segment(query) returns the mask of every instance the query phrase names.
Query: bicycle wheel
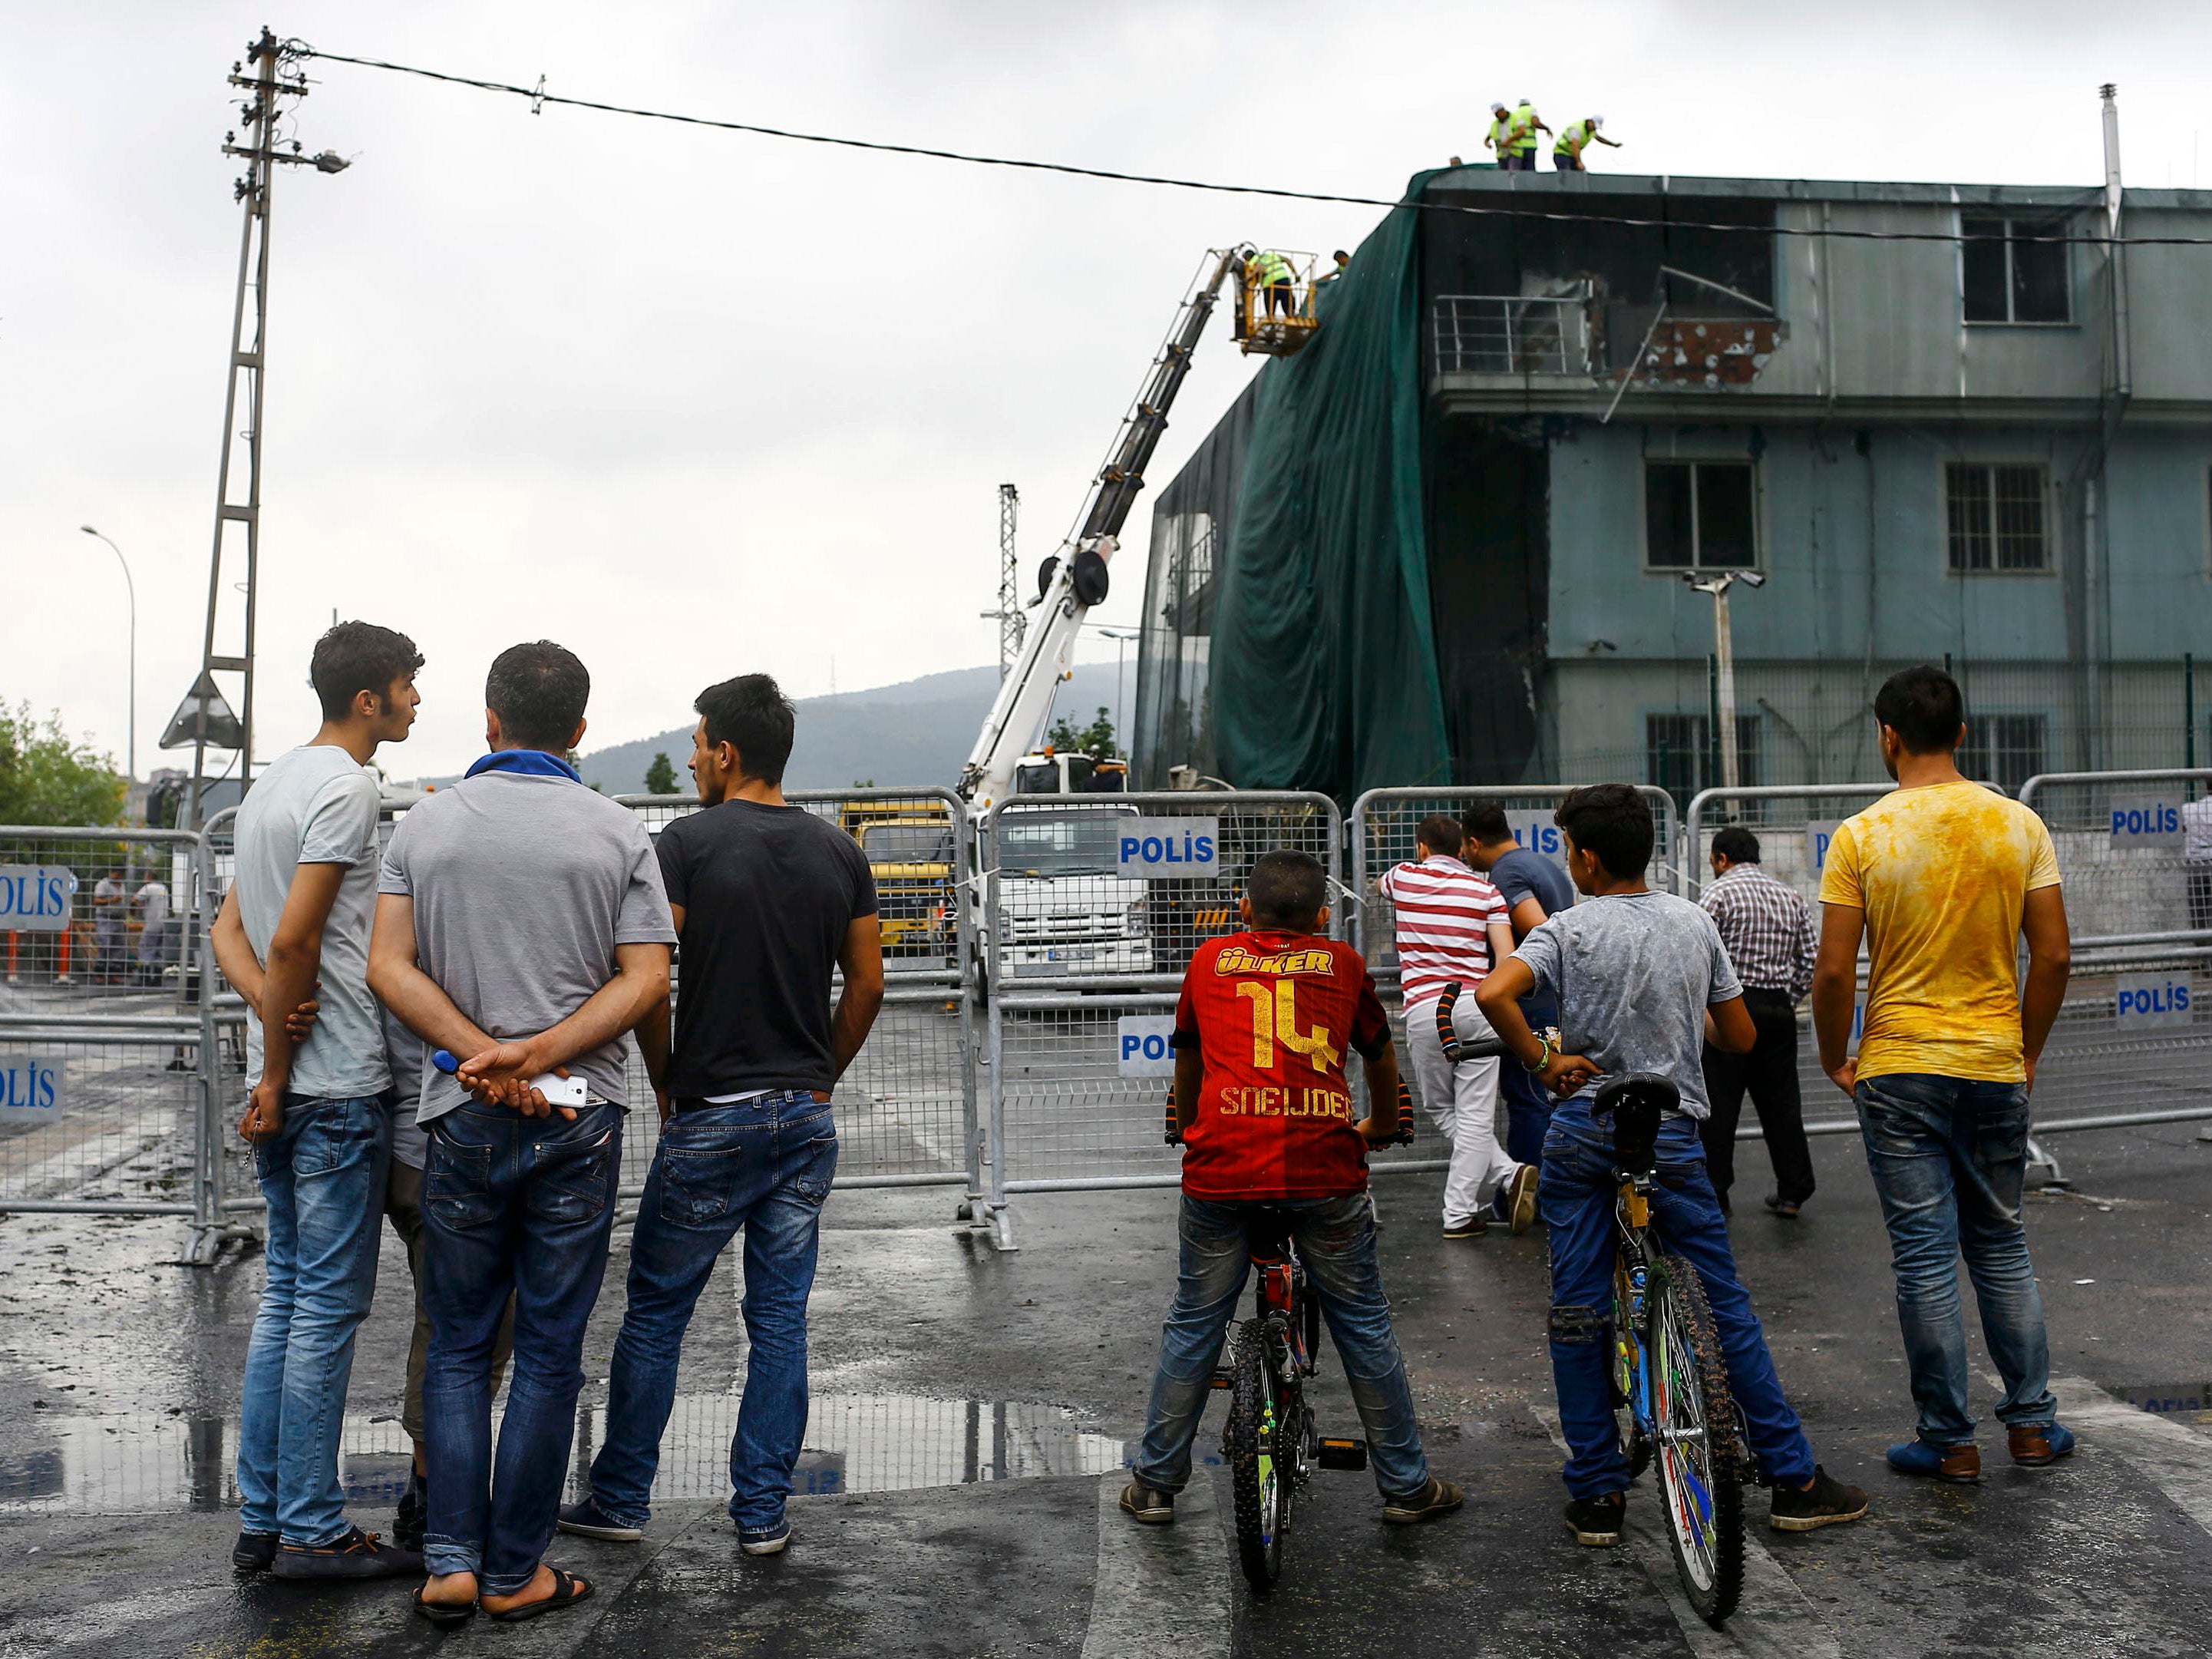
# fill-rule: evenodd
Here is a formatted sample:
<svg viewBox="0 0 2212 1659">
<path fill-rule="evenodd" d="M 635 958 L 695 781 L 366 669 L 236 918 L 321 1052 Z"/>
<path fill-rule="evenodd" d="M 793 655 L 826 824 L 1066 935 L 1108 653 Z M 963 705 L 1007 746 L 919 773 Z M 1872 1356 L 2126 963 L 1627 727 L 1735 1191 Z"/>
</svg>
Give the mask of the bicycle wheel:
<svg viewBox="0 0 2212 1659">
<path fill-rule="evenodd" d="M 1744 1554 L 1740 1449 L 1718 1337 L 1702 1286 L 1686 1261 L 1672 1255 L 1663 1257 L 1650 1287 L 1647 1362 L 1651 1365 L 1654 1413 L 1659 1432 L 1656 1459 L 1673 1553 L 1691 1606 L 1706 1622 L 1717 1627 L 1735 1609 L 1742 1588 Z"/>
<path fill-rule="evenodd" d="M 1255 1318 L 1238 1326 L 1235 1338 L 1232 1401 L 1224 1439 L 1231 1466 L 1238 1558 L 1245 1577 L 1256 1590 L 1270 1590 L 1279 1577 L 1283 1536 L 1289 1522 L 1294 1459 L 1277 1456 L 1279 1436 L 1297 1431 L 1285 1419 L 1276 1378 L 1267 1359 L 1268 1340 L 1263 1322 Z"/>
</svg>

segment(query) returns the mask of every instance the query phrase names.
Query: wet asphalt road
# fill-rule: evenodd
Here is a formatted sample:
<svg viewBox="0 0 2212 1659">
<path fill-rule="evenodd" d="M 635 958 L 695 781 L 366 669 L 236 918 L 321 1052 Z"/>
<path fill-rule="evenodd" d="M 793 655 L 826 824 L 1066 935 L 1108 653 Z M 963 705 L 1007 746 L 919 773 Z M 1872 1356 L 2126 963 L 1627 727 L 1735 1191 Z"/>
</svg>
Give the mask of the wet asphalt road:
<svg viewBox="0 0 2212 1659">
<path fill-rule="evenodd" d="M 400 1584 L 313 1592 L 233 1578 L 230 1474 L 241 1359 L 261 1273 L 252 1255 L 205 1272 L 157 1264 L 178 1239 L 173 1223 L 9 1216 L 0 1235 L 0 1656 L 367 1655 L 495 1650 L 503 1655 L 1201 1654 L 1460 1656 L 2197 1654 L 2212 1650 L 2212 1436 L 2197 1411 L 2212 1361 L 2203 1246 L 2212 1211 L 2212 1147 L 2183 1126 L 2070 1138 L 2059 1148 L 2079 1194 L 2032 1200 L 2030 1225 L 2064 1399 L 2083 1441 L 2070 1466 L 2015 1472 L 1985 1425 L 1988 1477 L 1978 1488 L 1928 1488 L 1887 1474 L 1881 1450 L 1911 1426 L 1881 1227 L 1855 1142 L 1815 1142 L 1822 1190 L 1794 1226 L 1758 1212 L 1761 1154 L 1742 1148 L 1737 1248 L 1785 1380 L 1826 1463 L 1874 1494 L 1869 1522 L 1797 1538 L 1759 1530 L 1744 1610 L 1717 1636 L 1671 1604 L 1672 1566 L 1648 1529 L 1616 1553 L 1577 1550 L 1559 1526 L 1558 1454 L 1549 1437 L 1541 1234 L 1446 1246 L 1436 1236 L 1437 1176 L 1381 1182 L 1384 1258 L 1434 1465 L 1470 1488 L 1468 1510 L 1437 1527 L 1387 1532 L 1366 1476 L 1322 1475 L 1300 1512 L 1286 1583 L 1264 1601 L 1232 1582 L 1220 1525 L 1226 1486 L 1169 1534 L 1125 1528 L 1106 1510 L 1140 1418 L 1171 1266 L 1173 1194 L 1148 1191 L 1018 1200 L 1015 1255 L 955 1235 L 950 1192 L 845 1192 L 832 1198 L 814 1309 L 815 1413 L 787 1556 L 742 1559 L 720 1510 L 720 1467 L 744 1354 L 734 1262 L 726 1259 L 688 1345 L 657 1515 L 642 1547 L 557 1540 L 551 1559 L 596 1580 L 591 1607 L 527 1626 L 441 1635 L 407 1616 Z M 397 1414 L 406 1330 L 404 1261 L 392 1244 L 354 1372 L 345 1468 L 359 1519 L 384 1525 L 404 1467 Z M 620 1249 L 588 1339 L 578 1462 L 586 1462 L 622 1301 Z M 1332 1352 L 1324 1356 L 1322 1426 L 1354 1428 Z M 2178 1407 L 2156 1416 L 2112 1401 L 2148 1391 Z M 1632 1520 L 1656 1518 L 1640 1488 Z"/>
</svg>

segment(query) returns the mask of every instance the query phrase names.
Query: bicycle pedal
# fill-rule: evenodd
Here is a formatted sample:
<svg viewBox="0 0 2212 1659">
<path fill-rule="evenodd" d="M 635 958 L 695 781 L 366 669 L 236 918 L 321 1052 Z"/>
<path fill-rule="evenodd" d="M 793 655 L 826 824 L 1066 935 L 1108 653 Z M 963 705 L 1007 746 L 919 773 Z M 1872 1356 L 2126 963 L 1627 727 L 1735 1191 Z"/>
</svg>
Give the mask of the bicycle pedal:
<svg viewBox="0 0 2212 1659">
<path fill-rule="evenodd" d="M 1208 1387 L 1215 1390 L 1229 1390 L 1234 1388 L 1234 1376 L 1231 1370 L 1224 1366 L 1216 1366 Z"/>
<path fill-rule="evenodd" d="M 1344 1471 L 1362 1471 L 1368 1468 L 1369 1462 L 1367 1443 L 1362 1438 L 1323 1438 L 1319 1441 L 1316 1462 L 1321 1468 Z"/>
</svg>

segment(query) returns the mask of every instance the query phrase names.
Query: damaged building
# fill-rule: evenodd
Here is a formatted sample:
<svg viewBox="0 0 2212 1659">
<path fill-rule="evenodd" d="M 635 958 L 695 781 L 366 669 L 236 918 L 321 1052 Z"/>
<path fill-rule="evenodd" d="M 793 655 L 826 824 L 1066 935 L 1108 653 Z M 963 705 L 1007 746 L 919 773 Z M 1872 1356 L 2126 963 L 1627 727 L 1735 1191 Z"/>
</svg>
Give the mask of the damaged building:
<svg viewBox="0 0 2212 1659">
<path fill-rule="evenodd" d="M 1421 175 L 1318 301 L 1316 341 L 1298 356 L 1269 363 L 1155 502 L 1135 732 L 1139 782 L 1158 787 L 1178 764 L 1247 787 L 1317 787 L 1345 798 L 1376 784 L 1650 781 L 1682 794 L 1721 781 L 1715 603 L 1685 580 L 1737 570 L 1765 579 L 1732 595 L 1737 773 L 1742 783 L 1838 782 L 1880 775 L 1868 718 L 1874 689 L 1899 664 L 1948 660 L 1968 692 L 1970 770 L 2013 787 L 2039 770 L 2180 764 L 2212 752 L 2193 659 L 2212 652 L 2212 333 L 2202 323 L 2212 255 L 2211 191 L 2128 191 L 2113 228 L 2104 190 L 1639 178 L 1456 169 Z"/>
</svg>

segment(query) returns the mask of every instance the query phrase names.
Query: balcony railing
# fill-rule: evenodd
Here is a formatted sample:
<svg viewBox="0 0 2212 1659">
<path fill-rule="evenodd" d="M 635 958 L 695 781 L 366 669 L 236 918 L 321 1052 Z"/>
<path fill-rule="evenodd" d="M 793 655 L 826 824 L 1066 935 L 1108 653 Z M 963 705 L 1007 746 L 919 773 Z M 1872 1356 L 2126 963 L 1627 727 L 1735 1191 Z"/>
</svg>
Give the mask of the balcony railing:
<svg viewBox="0 0 2212 1659">
<path fill-rule="evenodd" d="M 1437 373 L 1587 376 L 1591 373 L 1589 336 L 1583 298 L 1446 295 L 1435 297 L 1432 324 Z"/>
</svg>

